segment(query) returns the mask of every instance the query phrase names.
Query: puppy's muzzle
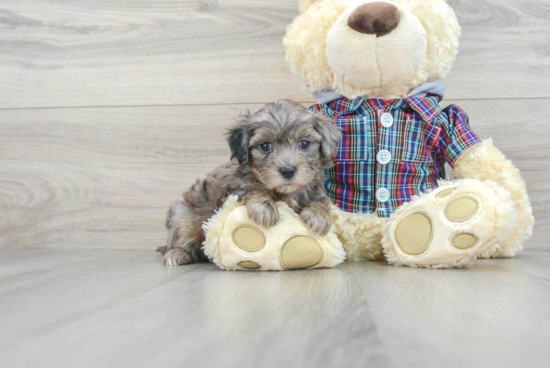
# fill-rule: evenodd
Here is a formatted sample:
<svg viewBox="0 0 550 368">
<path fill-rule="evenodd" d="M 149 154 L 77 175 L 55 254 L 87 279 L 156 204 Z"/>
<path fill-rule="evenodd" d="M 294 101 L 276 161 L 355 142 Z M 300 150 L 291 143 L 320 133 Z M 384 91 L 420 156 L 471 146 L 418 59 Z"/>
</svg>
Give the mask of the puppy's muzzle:
<svg viewBox="0 0 550 368">
<path fill-rule="evenodd" d="M 282 176 L 287 179 L 290 179 L 295 175 L 296 171 L 296 167 L 292 166 L 283 166 L 285 167 L 281 167 L 279 170 Z"/>
</svg>

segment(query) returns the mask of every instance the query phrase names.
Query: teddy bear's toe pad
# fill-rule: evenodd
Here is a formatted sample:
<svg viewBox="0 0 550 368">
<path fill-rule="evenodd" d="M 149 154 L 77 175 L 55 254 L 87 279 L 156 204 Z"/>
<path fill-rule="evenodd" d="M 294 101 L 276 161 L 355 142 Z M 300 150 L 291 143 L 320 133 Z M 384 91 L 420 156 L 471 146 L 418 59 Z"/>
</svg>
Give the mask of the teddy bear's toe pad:
<svg viewBox="0 0 550 368">
<path fill-rule="evenodd" d="M 450 187 L 452 188 L 445 189 L 436 194 L 437 199 L 438 198 L 442 198 L 447 196 L 453 192 L 456 188 L 457 187 Z"/>
<path fill-rule="evenodd" d="M 324 259 L 323 249 L 317 240 L 309 236 L 299 235 L 291 238 L 285 242 L 281 251 L 281 260 L 280 258 L 281 266 L 285 269 L 295 269 L 311 267 L 320 263 Z"/>
<path fill-rule="evenodd" d="M 257 269 L 261 268 L 261 264 L 260 266 L 258 263 L 251 261 L 245 261 L 238 263 L 238 267 L 239 266 L 245 269 Z"/>
<path fill-rule="evenodd" d="M 466 233 L 464 234 L 459 234 L 455 236 L 452 240 L 452 244 L 455 248 L 462 249 L 467 249 L 472 247 L 477 243 L 478 239 L 475 235 Z"/>
<path fill-rule="evenodd" d="M 245 251 L 250 252 L 256 252 L 260 250 L 264 247 L 266 242 L 265 235 L 259 229 L 254 226 L 248 224 L 244 224 L 239 226 L 234 230 L 232 235 L 232 239 L 236 246 Z M 257 266 L 252 268 L 258 268 Z M 243 267 L 246 268 L 251 268 L 249 267 Z"/>
<path fill-rule="evenodd" d="M 460 197 L 453 200 L 446 206 L 445 213 L 446 218 L 450 221 L 457 222 L 462 222 L 466 221 L 474 216 L 477 212 L 479 208 L 479 203 L 476 198 L 470 197 Z"/>
<path fill-rule="evenodd" d="M 433 233 L 433 229 L 431 221 L 428 216 L 422 213 L 415 213 L 403 219 L 398 225 L 395 232 L 395 237 L 398 244 L 403 251 L 404 252 L 410 255 L 417 255 L 423 253 L 430 243 Z"/>
</svg>

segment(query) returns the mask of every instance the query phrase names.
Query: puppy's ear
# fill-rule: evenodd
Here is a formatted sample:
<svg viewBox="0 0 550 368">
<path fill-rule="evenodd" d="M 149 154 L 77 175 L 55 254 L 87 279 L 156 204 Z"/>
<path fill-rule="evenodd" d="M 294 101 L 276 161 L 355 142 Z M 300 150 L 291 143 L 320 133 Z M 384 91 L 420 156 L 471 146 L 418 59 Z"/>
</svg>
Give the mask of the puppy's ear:
<svg viewBox="0 0 550 368">
<path fill-rule="evenodd" d="M 320 113 L 315 114 L 312 122 L 315 128 L 320 134 L 322 138 L 321 145 L 321 153 L 324 159 L 332 160 L 334 156 L 337 152 L 339 146 L 342 139 L 342 135 L 340 129 L 333 124 L 332 120 L 327 117 L 320 112 Z"/>
<path fill-rule="evenodd" d="M 228 143 L 231 150 L 231 159 L 236 158 L 241 165 L 246 163 L 248 161 L 248 157 L 249 141 L 252 135 L 253 130 L 248 123 L 249 113 L 246 113 L 239 118 L 234 126 L 228 130 L 227 135 L 226 133 Z"/>
</svg>

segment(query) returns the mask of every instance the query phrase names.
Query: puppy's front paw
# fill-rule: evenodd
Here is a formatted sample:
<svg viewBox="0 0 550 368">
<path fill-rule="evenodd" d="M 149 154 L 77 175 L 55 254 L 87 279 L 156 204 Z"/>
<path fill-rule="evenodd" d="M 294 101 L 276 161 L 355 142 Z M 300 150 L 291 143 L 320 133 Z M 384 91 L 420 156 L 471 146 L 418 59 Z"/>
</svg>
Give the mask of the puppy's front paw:
<svg viewBox="0 0 550 368">
<path fill-rule="evenodd" d="M 268 202 L 251 201 L 246 204 L 248 216 L 257 223 L 263 226 L 268 227 L 273 226 L 279 222 L 279 212 L 274 202 Z"/>
<path fill-rule="evenodd" d="M 307 207 L 302 210 L 300 214 L 300 218 L 307 224 L 312 231 L 320 235 L 326 235 L 329 231 L 331 227 L 331 219 L 328 213 L 321 209 L 313 207 Z"/>
</svg>

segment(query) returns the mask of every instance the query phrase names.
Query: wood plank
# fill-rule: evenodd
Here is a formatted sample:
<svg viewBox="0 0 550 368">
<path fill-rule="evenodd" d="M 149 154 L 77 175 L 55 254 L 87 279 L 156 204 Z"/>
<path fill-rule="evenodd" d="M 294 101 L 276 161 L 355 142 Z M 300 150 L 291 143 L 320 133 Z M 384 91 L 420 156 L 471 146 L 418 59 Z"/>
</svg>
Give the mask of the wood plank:
<svg viewBox="0 0 550 368">
<path fill-rule="evenodd" d="M 434 270 L 393 267 L 377 262 L 346 263 L 333 269 L 258 273 L 220 271 L 212 263 L 169 268 L 161 265 L 161 255 L 152 252 L 0 250 L 0 364 L 4 367 L 134 367 L 139 366 L 188 367 L 423 367 L 547 367 L 550 363 L 550 323 L 548 279 L 550 275 L 550 252 L 527 251 L 513 259 L 481 260 L 468 270 Z"/>
<path fill-rule="evenodd" d="M 228 1 L 164 0 L 157 1 L 131 0 L 120 1 L 100 0 L 89 2 L 57 0 L 47 2 L 32 0 L 27 1 L 9 0 L 0 4 L 0 9 L 8 26 L 0 36 L 0 71 L 3 88 L 0 92 L 0 107 L 160 105 L 181 104 L 215 104 L 231 102 L 265 102 L 283 97 L 296 98 L 303 95 L 296 80 L 288 71 L 284 61 L 284 51 L 281 41 L 286 27 L 297 14 L 297 5 L 295 0 L 236 0 Z"/>
<path fill-rule="evenodd" d="M 549 97 L 550 90 L 548 86 L 550 75 L 550 2 L 543 0 L 449 0 L 459 19 L 462 29 L 459 52 L 454 66 L 446 80 L 450 87 L 448 97 L 459 99 L 492 98 L 526 98 Z"/>
<path fill-rule="evenodd" d="M 297 14 L 297 0 L 233 0 L 229 1 L 161 0 L 155 2 L 140 0 L 82 2 L 75 0 L 54 0 L 46 2 L 37 0 L 4 0 L 0 6 L 1 22 L 6 25 L 0 35 L 0 108 L 92 106 L 163 105 L 241 103 L 262 103 L 285 97 L 303 101 L 312 101 L 310 94 L 302 91 L 298 82 L 284 63 L 284 49 L 281 43 L 286 27 Z M 451 5 L 455 8 L 464 29 L 459 56 L 451 75 L 447 80 L 449 87 L 448 97 L 457 99 L 550 97 L 550 52 L 550 6 L 545 0 L 452 0 Z"/>
<path fill-rule="evenodd" d="M 249 108 L 254 111 L 262 105 L 213 105 L 204 106 L 6 110 L 0 111 L 0 193 L 0 248 L 135 249 L 152 249 L 165 243 L 164 217 L 167 207 L 194 181 L 228 159 L 229 153 L 223 136 L 224 130 L 240 112 Z M 550 234 L 550 154 L 548 147 L 550 129 L 547 123 L 547 113 L 539 107 L 548 104 L 549 100 L 494 100 L 484 101 L 470 100 L 458 102 L 470 113 L 473 128 L 483 137 L 493 136 L 496 144 L 521 170 L 526 181 L 537 219 L 535 235 L 526 246 L 533 249 L 550 249 L 547 240 Z"/>
</svg>

